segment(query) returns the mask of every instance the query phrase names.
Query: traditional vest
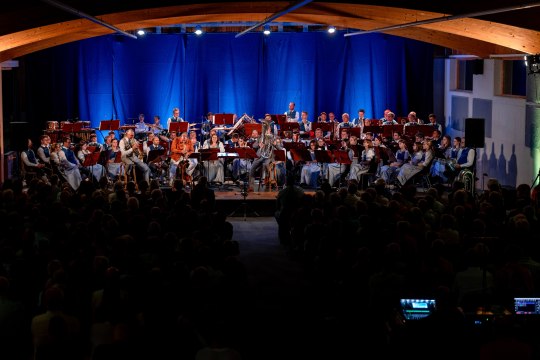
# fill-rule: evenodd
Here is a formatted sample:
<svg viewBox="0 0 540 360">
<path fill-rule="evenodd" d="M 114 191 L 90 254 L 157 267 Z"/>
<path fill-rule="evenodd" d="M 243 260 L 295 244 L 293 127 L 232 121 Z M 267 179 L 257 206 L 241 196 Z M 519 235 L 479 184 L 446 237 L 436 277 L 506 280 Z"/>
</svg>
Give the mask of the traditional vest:
<svg viewBox="0 0 540 360">
<path fill-rule="evenodd" d="M 62 147 L 62 151 L 65 153 L 66 157 L 66 158 L 70 163 L 77 164 L 78 162 L 73 151 L 64 147 Z"/>
<path fill-rule="evenodd" d="M 458 165 L 459 164 L 463 164 L 467 162 L 468 154 L 470 150 L 469 148 L 463 148 L 459 157 L 457 160 Z"/>
<path fill-rule="evenodd" d="M 295 110 L 291 111 L 288 111 L 287 113 L 287 117 L 294 119 L 296 118 L 296 115 L 297 111 Z"/>
<path fill-rule="evenodd" d="M 406 151 L 398 151 L 396 154 L 396 160 L 398 160 L 399 162 L 403 162 L 407 159 L 405 159 L 406 153 Z"/>
<path fill-rule="evenodd" d="M 35 154 L 32 149 L 28 149 L 24 151 L 26 153 L 28 160 L 32 163 L 36 164 L 37 162 L 37 160 Z"/>
<path fill-rule="evenodd" d="M 41 146 L 41 147 L 43 150 L 46 157 L 47 158 L 51 157 L 50 156 L 50 154 L 49 147 L 47 146 Z"/>
</svg>

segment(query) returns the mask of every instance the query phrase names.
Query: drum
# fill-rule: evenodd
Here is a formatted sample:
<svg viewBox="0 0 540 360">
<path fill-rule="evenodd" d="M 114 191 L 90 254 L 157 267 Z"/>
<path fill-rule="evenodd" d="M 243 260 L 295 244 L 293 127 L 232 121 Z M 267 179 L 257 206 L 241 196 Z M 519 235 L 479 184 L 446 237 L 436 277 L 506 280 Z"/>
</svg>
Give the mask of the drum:
<svg viewBox="0 0 540 360">
<path fill-rule="evenodd" d="M 52 131 L 59 130 L 59 122 L 57 121 L 48 121 L 47 124 L 47 129 L 48 131 Z"/>
</svg>

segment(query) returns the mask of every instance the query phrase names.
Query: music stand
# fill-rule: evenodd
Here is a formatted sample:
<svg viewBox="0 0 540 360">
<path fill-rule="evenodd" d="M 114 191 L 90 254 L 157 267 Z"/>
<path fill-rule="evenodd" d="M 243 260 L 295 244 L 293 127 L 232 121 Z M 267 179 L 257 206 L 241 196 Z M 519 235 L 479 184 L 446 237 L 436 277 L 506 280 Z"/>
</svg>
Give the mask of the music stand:
<svg viewBox="0 0 540 360">
<path fill-rule="evenodd" d="M 381 134 L 379 133 L 383 132 L 383 126 L 381 125 L 365 125 L 363 129 L 363 133 L 371 132 L 372 133 L 375 135 L 376 134 Z M 385 126 L 389 126 L 391 125 L 387 125 Z"/>
<path fill-rule="evenodd" d="M 226 189 L 225 188 L 226 184 L 226 177 L 225 175 L 227 171 L 227 164 L 229 159 L 234 159 L 239 157 L 238 153 L 232 150 L 232 148 L 228 147 L 224 150 L 227 152 L 218 152 L 217 157 L 220 158 L 224 159 L 224 165 L 223 163 L 224 169 L 224 181 L 221 187 L 219 188 L 222 190 L 228 190 Z M 232 176 L 230 176 L 229 179 L 232 179 Z"/>
<path fill-rule="evenodd" d="M 171 131 L 175 131 L 178 137 L 181 133 L 186 132 L 188 132 L 189 124 L 189 123 L 184 121 L 182 122 L 171 122 L 169 125 L 169 130 L 168 128 L 169 135 Z"/>
<path fill-rule="evenodd" d="M 200 158 L 201 161 L 207 161 L 207 171 L 206 175 L 208 179 L 209 173 L 209 161 L 214 160 L 218 160 L 218 155 L 219 149 L 217 148 L 210 148 L 208 149 L 201 149 L 199 150 Z M 209 180 L 208 183 L 210 184 Z"/>
<path fill-rule="evenodd" d="M 246 123 L 244 125 L 246 137 L 250 137 L 253 131 L 253 130 L 257 130 L 260 137 L 262 130 L 262 124 L 258 123 Z"/>
<path fill-rule="evenodd" d="M 283 132 L 284 131 L 299 132 L 299 130 L 300 124 L 296 122 L 287 122 L 280 126 L 280 130 Z"/>
<path fill-rule="evenodd" d="M 404 126 L 402 125 L 383 125 L 382 128 L 383 137 L 393 137 L 394 132 L 395 133 L 398 133 L 403 134 L 404 130 Z"/>
<path fill-rule="evenodd" d="M 248 193 L 248 180 L 244 177 L 243 185 L 240 194 L 243 198 L 241 205 L 230 214 L 229 213 L 228 217 L 232 217 L 235 213 L 243 208 L 244 220 L 245 222 L 247 218 L 247 212 L 248 206 L 246 200 Z M 249 147 L 240 147 L 234 149 L 238 154 L 238 158 L 246 160 L 245 165 L 245 169 L 249 179 L 249 175 L 247 172 L 247 159 L 251 159 L 252 162 L 254 159 L 260 157 L 256 154 L 255 150 Z M 260 215 L 252 209 L 251 210 L 255 216 L 259 217 Z"/>
<path fill-rule="evenodd" d="M 286 115 L 284 114 L 271 114 L 270 116 L 272 121 L 276 124 L 280 125 L 280 129 L 282 125 L 287 122 L 286 119 Z"/>
<path fill-rule="evenodd" d="M 91 175 L 92 182 L 94 181 L 93 168 L 93 166 L 97 164 L 100 158 L 100 152 L 93 152 L 86 155 L 85 156 L 84 161 L 82 164 L 83 167 L 90 167 L 92 176 Z"/>
<path fill-rule="evenodd" d="M 321 185 L 324 180 L 323 170 L 325 162 L 326 163 L 331 163 L 335 162 L 334 156 L 331 150 L 315 150 L 315 156 L 316 160 L 320 165 L 321 171 L 320 169 Z"/>
<path fill-rule="evenodd" d="M 360 136 L 362 128 L 358 127 L 350 127 L 349 130 L 349 140 L 351 136 L 354 136 L 359 139 L 362 137 Z"/>
<path fill-rule="evenodd" d="M 214 125 L 233 125 L 234 121 L 234 114 L 228 114 L 222 113 L 220 114 L 214 114 Z"/>
<path fill-rule="evenodd" d="M 157 158 L 159 158 L 162 160 L 164 159 L 161 157 L 166 155 L 166 150 L 164 149 L 161 150 L 150 150 L 148 154 L 147 161 L 149 163 L 157 162 Z"/>
<path fill-rule="evenodd" d="M 101 120 L 100 123 L 99 127 L 99 131 L 105 141 L 105 139 L 104 135 L 100 132 L 104 131 L 108 131 L 107 132 L 111 131 L 115 131 L 119 129 L 120 127 L 120 120 Z"/>
<path fill-rule="evenodd" d="M 350 158 L 349 157 L 349 151 L 347 150 L 337 150 L 335 151 L 334 152 L 334 157 L 336 162 L 339 163 L 340 167 L 340 176 L 339 183 L 341 187 L 341 185 L 343 180 L 342 171 L 342 165 L 348 166 L 346 165 L 350 166 L 352 162 Z"/>
</svg>

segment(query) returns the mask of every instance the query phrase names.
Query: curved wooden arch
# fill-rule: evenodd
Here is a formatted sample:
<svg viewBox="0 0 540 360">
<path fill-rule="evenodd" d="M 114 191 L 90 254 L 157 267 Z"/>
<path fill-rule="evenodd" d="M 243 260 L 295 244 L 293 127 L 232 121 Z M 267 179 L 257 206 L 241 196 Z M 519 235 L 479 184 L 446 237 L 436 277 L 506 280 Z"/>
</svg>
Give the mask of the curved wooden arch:
<svg viewBox="0 0 540 360">
<path fill-rule="evenodd" d="M 393 30 L 386 33 L 426 42 L 485 58 L 492 54 L 500 54 L 521 52 L 531 54 L 540 53 L 540 32 L 503 24 L 467 18 Z M 273 14 L 287 7 L 289 3 L 281 2 L 255 2 L 251 3 L 224 3 L 183 5 L 130 11 L 104 15 L 98 18 L 125 31 L 148 27 L 163 26 L 186 23 L 202 23 L 230 21 L 261 21 Z M 307 5 L 281 17 L 275 21 L 336 25 L 353 29 L 366 30 L 440 17 L 446 14 L 398 8 L 368 5 L 325 3 L 316 2 Z M 6 35 L 0 37 L 0 62 L 22 56 L 40 50 L 71 42 L 113 33 L 113 31 L 85 19 L 78 19 L 29 29 Z"/>
</svg>

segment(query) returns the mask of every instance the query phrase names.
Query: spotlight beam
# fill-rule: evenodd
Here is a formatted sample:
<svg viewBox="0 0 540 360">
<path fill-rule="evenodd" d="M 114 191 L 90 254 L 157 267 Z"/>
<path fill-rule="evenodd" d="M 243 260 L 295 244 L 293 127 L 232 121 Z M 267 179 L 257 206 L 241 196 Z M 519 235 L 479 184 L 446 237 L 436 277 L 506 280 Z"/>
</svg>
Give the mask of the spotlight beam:
<svg viewBox="0 0 540 360">
<path fill-rule="evenodd" d="M 314 0 L 304 0 L 302 1 L 292 5 L 285 9 L 272 15 L 261 22 L 258 23 L 254 25 L 235 35 L 235 39 L 245 34 L 254 29 L 264 25 L 272 21 L 277 18 L 282 16 L 303 6 L 313 1 Z"/>
<path fill-rule="evenodd" d="M 59 2 L 52 0 L 40 0 L 48 4 L 68 12 L 73 14 L 79 17 L 85 18 L 93 22 L 103 26 L 123 35 L 136 39 L 138 37 L 134 35 L 120 29 L 95 17 L 85 13 L 81 11 Z"/>
</svg>

